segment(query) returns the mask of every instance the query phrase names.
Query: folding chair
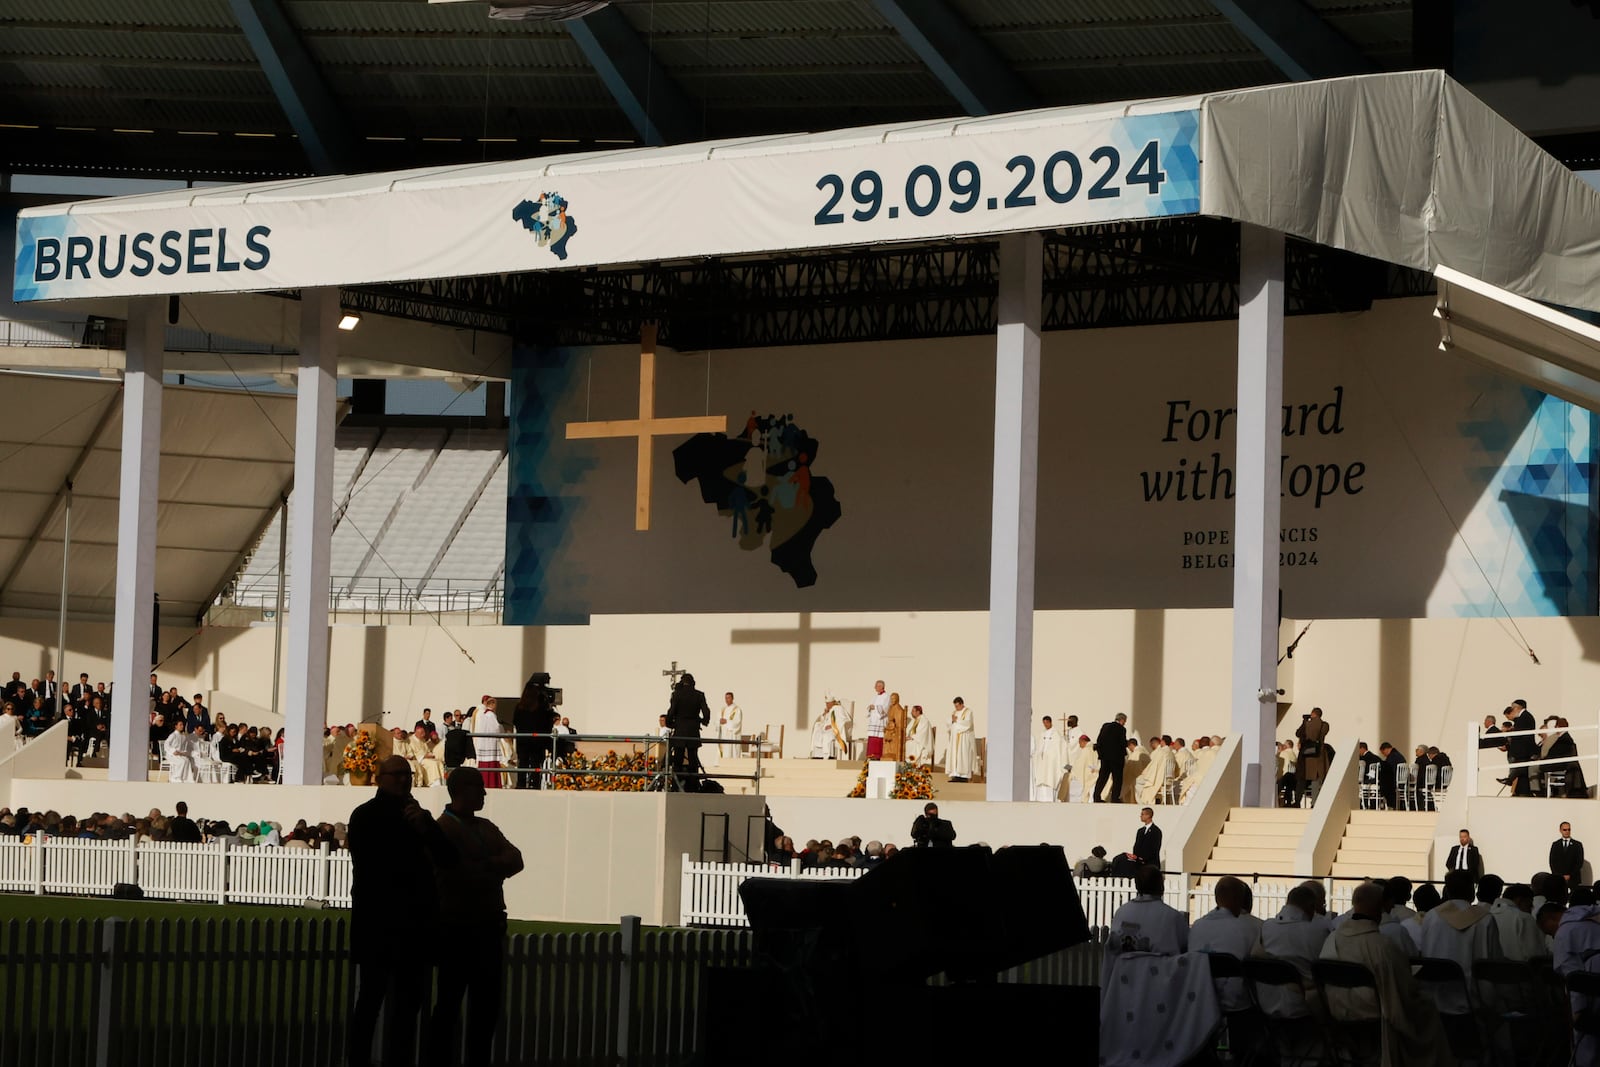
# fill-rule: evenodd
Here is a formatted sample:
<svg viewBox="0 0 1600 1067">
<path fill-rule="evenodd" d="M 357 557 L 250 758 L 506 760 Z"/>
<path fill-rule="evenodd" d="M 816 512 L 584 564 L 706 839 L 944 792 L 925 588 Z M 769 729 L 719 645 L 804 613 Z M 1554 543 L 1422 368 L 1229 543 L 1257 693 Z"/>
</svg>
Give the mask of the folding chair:
<svg viewBox="0 0 1600 1067">
<path fill-rule="evenodd" d="M 1549 1062 L 1554 1033 L 1563 1028 L 1561 1018 L 1553 1017 L 1543 985 L 1532 966 L 1526 962 L 1501 959 L 1478 959 L 1473 961 L 1473 981 L 1479 991 L 1480 1014 L 1485 1024 L 1486 1039 L 1500 1057 L 1513 1056 L 1522 1062 L 1538 1065 Z"/>
<path fill-rule="evenodd" d="M 1483 1060 L 1487 1053 L 1487 1046 L 1480 1028 L 1480 1024 L 1465 974 L 1455 960 L 1423 956 L 1418 962 L 1415 977 L 1422 990 L 1432 998 L 1438 1008 L 1451 1050 L 1457 1059 Z M 1451 1010 L 1455 1002 L 1450 993 L 1459 993 L 1461 1002 L 1467 1003 L 1469 1010 L 1462 1012 Z"/>
<path fill-rule="evenodd" d="M 1435 811 L 1435 795 L 1440 769 L 1430 764 L 1424 770 L 1418 793 L 1418 810 Z"/>
<path fill-rule="evenodd" d="M 1546 769 L 1543 775 L 1545 790 L 1547 798 L 1555 797 L 1558 791 L 1563 794 L 1566 790 L 1568 773 L 1566 769 Z"/>
<path fill-rule="evenodd" d="M 1225 1039 L 1216 1042 L 1218 1050 L 1229 1062 L 1248 1064 L 1257 1060 L 1264 1027 L 1261 1012 L 1252 1004 L 1244 1009 L 1223 1010 L 1223 1025 L 1219 1036 L 1225 1033 Z M 1244 987 L 1244 974 L 1240 958 L 1228 953 L 1206 952 L 1212 979 L 1218 990 L 1219 1005 L 1223 1000 L 1223 982 L 1237 980 Z"/>
<path fill-rule="evenodd" d="M 1384 810 L 1387 806 L 1381 791 L 1380 780 L 1381 763 L 1371 762 L 1364 765 L 1359 786 L 1359 807 L 1364 810 Z"/>
<path fill-rule="evenodd" d="M 1447 795 L 1453 776 L 1453 766 L 1447 765 L 1439 769 L 1439 779 L 1434 791 L 1436 802 Z"/>
<path fill-rule="evenodd" d="M 1311 1019 L 1310 1002 L 1311 993 L 1298 967 L 1284 959 L 1252 956 L 1240 962 L 1250 1000 L 1260 1014 L 1264 1037 L 1262 1048 L 1270 1060 L 1274 1054 L 1279 1067 L 1313 1067 L 1324 1062 L 1325 1040 Z"/>
<path fill-rule="evenodd" d="M 1395 810 L 1416 810 L 1415 795 L 1415 776 L 1411 764 L 1401 763 L 1395 765 L 1395 793 L 1396 799 Z"/>
<path fill-rule="evenodd" d="M 1319 959 L 1312 961 L 1312 973 L 1323 1006 L 1327 1040 L 1336 1063 L 1352 1067 L 1379 1066 L 1382 1061 L 1382 1005 L 1375 979 L 1369 970 L 1360 964 L 1335 960 Z M 1370 1016 L 1353 1010 L 1355 995 L 1364 991 L 1370 993 L 1373 1008 Z M 1335 998 L 1329 996 L 1329 990 L 1338 990 L 1350 996 Z"/>
</svg>

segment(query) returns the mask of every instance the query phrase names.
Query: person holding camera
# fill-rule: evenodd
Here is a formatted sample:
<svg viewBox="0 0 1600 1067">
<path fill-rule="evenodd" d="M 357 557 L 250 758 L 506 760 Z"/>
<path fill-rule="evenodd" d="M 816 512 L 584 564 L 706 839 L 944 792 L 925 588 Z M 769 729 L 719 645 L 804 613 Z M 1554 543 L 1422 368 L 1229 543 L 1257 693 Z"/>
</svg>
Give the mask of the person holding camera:
<svg viewBox="0 0 1600 1067">
<path fill-rule="evenodd" d="M 1314 706 L 1296 730 L 1296 737 L 1300 740 L 1296 769 L 1299 795 L 1304 798 L 1313 787 L 1314 782 L 1318 789 L 1328 770 L 1328 758 L 1325 744 L 1329 726 L 1322 717 L 1322 709 Z"/>
<path fill-rule="evenodd" d="M 701 727 L 710 723 L 711 713 L 704 693 L 697 689 L 693 675 L 685 672 L 674 687 L 667 715 L 673 738 L 691 738 L 696 739 L 670 745 L 670 764 L 679 789 L 691 792 L 699 791 L 697 772 L 699 764 L 698 750 Z"/>
</svg>

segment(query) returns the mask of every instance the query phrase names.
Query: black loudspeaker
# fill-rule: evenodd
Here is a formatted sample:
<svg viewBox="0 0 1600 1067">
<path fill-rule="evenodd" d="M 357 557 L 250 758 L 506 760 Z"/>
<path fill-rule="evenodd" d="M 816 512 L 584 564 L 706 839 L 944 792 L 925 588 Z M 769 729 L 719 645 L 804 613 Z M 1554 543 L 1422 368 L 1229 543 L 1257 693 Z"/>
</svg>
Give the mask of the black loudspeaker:
<svg viewBox="0 0 1600 1067">
<path fill-rule="evenodd" d="M 114 899 L 125 900 L 140 900 L 144 899 L 143 889 L 139 885 L 131 883 L 120 882 L 113 885 L 112 895 Z"/>
</svg>

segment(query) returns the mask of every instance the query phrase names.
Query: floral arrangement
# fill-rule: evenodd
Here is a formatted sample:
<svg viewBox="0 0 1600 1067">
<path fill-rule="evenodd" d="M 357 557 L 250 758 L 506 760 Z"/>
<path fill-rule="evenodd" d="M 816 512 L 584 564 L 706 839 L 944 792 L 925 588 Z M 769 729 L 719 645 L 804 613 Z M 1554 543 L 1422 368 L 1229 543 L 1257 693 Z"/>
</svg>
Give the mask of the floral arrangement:
<svg viewBox="0 0 1600 1067">
<path fill-rule="evenodd" d="M 933 778 L 931 765 L 902 762 L 897 765 L 894 785 L 890 793 L 890 799 L 932 800 L 934 796 Z"/>
<path fill-rule="evenodd" d="M 849 794 L 847 794 L 847 798 L 864 798 L 866 795 L 866 786 L 869 770 L 869 765 L 870 761 L 863 762 L 861 770 L 855 785 Z"/>
<path fill-rule="evenodd" d="M 623 771 L 646 772 L 646 777 L 576 774 L 552 774 L 549 779 L 551 788 L 562 790 L 597 791 L 647 791 L 660 767 L 658 759 L 643 753 L 622 754 L 610 749 L 604 756 L 591 759 L 576 751 L 555 762 L 555 768 L 570 771 Z"/>
<path fill-rule="evenodd" d="M 377 764 L 377 754 L 376 743 L 371 732 L 358 731 L 355 737 L 346 747 L 341 766 L 344 770 L 353 774 L 363 774 L 370 775 L 375 772 Z"/>
</svg>

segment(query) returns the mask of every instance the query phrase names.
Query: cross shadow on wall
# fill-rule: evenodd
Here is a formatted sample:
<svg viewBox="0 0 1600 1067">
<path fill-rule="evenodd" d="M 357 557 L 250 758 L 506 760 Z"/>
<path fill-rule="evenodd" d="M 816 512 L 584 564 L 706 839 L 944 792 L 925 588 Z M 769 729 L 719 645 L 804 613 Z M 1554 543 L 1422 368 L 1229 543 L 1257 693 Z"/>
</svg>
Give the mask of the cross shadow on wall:
<svg viewBox="0 0 1600 1067">
<path fill-rule="evenodd" d="M 810 691 L 811 649 L 814 644 L 835 643 L 878 643 L 881 639 L 880 629 L 876 627 L 851 627 L 817 628 L 812 625 L 812 613 L 803 612 L 798 615 L 798 626 L 792 629 L 736 629 L 730 632 L 730 642 L 735 645 L 796 645 L 797 652 L 796 708 L 790 725 L 803 729 L 810 721 L 811 696 Z"/>
</svg>

